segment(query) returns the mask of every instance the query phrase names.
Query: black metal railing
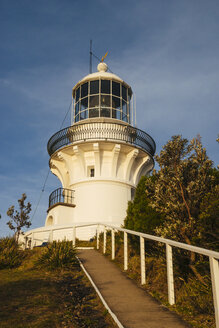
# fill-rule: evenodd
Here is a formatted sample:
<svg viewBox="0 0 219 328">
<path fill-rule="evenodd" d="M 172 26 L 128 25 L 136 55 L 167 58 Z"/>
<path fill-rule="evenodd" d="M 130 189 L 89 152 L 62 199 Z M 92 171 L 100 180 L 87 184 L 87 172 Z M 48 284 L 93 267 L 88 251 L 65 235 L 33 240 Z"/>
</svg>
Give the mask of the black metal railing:
<svg viewBox="0 0 219 328">
<path fill-rule="evenodd" d="M 116 123 L 100 122 L 94 122 L 92 123 L 85 123 L 71 126 L 61 130 L 56 133 L 49 139 L 47 147 L 48 152 L 50 156 L 57 150 L 65 146 L 75 142 L 90 140 L 115 140 L 125 142 L 136 146 L 142 149 L 148 153 L 153 156 L 156 149 L 156 145 L 152 137 L 143 131 L 134 127 L 128 125 Z"/>
<path fill-rule="evenodd" d="M 58 188 L 51 193 L 49 197 L 49 208 L 56 204 L 60 203 L 63 204 L 69 204 L 74 205 L 74 190 L 63 188 Z"/>
</svg>

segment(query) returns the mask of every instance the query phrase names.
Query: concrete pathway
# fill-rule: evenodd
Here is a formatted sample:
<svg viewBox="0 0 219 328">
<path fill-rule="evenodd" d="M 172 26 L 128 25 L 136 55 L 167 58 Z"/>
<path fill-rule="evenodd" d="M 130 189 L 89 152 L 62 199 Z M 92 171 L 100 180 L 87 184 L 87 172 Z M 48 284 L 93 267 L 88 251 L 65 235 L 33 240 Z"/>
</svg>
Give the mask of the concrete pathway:
<svg viewBox="0 0 219 328">
<path fill-rule="evenodd" d="M 100 291 L 103 297 L 111 309 L 125 328 L 186 328 L 190 327 L 180 319 L 176 314 L 171 312 L 159 303 L 144 290 L 139 287 L 123 273 L 120 269 L 101 254 L 95 250 L 79 250 L 77 255 Z"/>
</svg>

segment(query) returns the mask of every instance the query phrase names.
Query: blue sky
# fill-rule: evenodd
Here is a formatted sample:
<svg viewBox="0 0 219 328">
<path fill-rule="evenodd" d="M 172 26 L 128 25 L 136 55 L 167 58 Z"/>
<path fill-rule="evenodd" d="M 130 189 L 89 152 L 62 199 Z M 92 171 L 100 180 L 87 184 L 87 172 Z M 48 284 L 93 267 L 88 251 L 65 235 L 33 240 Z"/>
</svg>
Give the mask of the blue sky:
<svg viewBox="0 0 219 328">
<path fill-rule="evenodd" d="M 210 157 L 217 166 L 219 162 L 219 146 L 216 142 L 218 132 L 219 76 L 219 0 L 163 0 L 115 1 L 95 0 L 91 1 L 67 0 L 37 0 L 0 0 L 0 95 L 1 123 L 0 134 L 1 146 L 0 179 L 1 192 L 0 203 L 0 237 L 11 233 L 6 225 L 7 220 L 6 211 L 11 204 L 17 205 L 17 200 L 25 191 L 34 211 L 48 170 L 47 140 L 58 130 L 71 102 L 71 90 L 74 84 L 89 72 L 89 40 L 93 39 L 93 52 L 100 57 L 109 51 L 107 62 L 111 70 L 131 85 L 137 99 L 137 126 L 147 132 L 155 139 L 158 153 L 172 135 L 181 134 L 190 140 L 199 133 Z M 47 184 L 37 211 L 33 219 L 33 227 L 43 226 L 45 220 L 49 194 L 60 185 L 58 179 L 50 174 Z M 70 125 L 70 116 L 68 116 L 63 127 Z M 97 61 L 93 60 L 93 70 L 96 70 Z"/>
</svg>

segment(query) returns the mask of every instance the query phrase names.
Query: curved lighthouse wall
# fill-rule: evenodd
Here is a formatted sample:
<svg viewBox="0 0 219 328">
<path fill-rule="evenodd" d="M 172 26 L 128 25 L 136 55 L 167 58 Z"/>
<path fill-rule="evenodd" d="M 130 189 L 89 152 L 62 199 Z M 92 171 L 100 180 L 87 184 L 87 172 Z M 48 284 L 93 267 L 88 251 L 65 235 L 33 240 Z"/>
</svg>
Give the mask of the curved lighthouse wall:
<svg viewBox="0 0 219 328">
<path fill-rule="evenodd" d="M 140 177 L 150 171 L 153 167 L 153 161 L 147 153 L 131 145 L 124 143 L 107 142 L 102 141 L 100 142 L 84 142 L 64 147 L 51 156 L 50 165 L 52 172 L 58 177 L 62 184 L 63 188 L 75 190 L 74 195 L 75 208 L 65 209 L 69 213 L 64 216 L 63 210 L 59 205 L 48 212 L 47 223 L 51 215 L 55 218 L 54 225 L 64 225 L 67 218 L 68 224 L 78 224 L 100 222 L 120 226 L 123 224 L 126 214 L 127 204 L 132 198 L 136 186 L 139 181 Z M 84 234 L 90 237 L 92 232 Z"/>
</svg>

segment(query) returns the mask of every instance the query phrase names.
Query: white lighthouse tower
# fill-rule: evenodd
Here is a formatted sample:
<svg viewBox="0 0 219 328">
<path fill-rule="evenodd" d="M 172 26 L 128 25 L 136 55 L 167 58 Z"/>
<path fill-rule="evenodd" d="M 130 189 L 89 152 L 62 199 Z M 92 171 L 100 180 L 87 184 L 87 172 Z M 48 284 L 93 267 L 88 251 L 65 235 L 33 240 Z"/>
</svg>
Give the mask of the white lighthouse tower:
<svg viewBox="0 0 219 328">
<path fill-rule="evenodd" d="M 155 142 L 148 134 L 131 125 L 131 117 L 133 118 L 131 106 L 132 91 L 130 86 L 117 75 L 107 72 L 108 68 L 106 63 L 102 62 L 97 66 L 98 71 L 86 76 L 74 86 L 72 94 L 73 98 L 72 125 L 54 134 L 48 142 L 48 150 L 50 157 L 50 168 L 60 181 L 63 186 L 50 194 L 49 205 L 45 226 L 63 227 L 73 225 L 93 223 L 97 222 L 120 226 L 124 222 L 128 201 L 132 200 L 137 185 L 141 176 L 151 171 L 154 165 L 153 157 L 155 150 Z M 88 229 L 79 231 L 79 236 L 83 239 L 90 238 L 93 232 Z M 56 229 L 57 239 L 61 239 L 63 230 Z"/>
</svg>

